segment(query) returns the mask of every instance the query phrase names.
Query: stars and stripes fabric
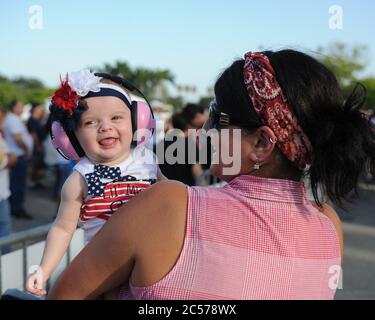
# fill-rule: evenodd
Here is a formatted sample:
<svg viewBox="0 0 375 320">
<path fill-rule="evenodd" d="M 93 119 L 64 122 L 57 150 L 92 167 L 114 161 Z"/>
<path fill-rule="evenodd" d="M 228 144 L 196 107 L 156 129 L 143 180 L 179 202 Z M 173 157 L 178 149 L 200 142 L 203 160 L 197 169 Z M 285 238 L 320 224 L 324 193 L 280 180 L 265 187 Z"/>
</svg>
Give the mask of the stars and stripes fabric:
<svg viewBox="0 0 375 320">
<path fill-rule="evenodd" d="M 85 176 L 87 183 L 88 191 L 88 195 L 103 196 L 104 188 L 108 182 L 108 179 L 113 180 L 119 180 L 121 177 L 121 171 L 120 167 L 110 167 L 105 165 L 97 164 L 94 167 L 94 172 L 85 174 Z M 103 179 L 107 179 L 107 182 L 103 182 L 102 178 Z"/>
<path fill-rule="evenodd" d="M 150 186 L 154 181 L 137 181 L 113 182 L 107 183 L 103 189 L 103 194 L 92 197 L 85 200 L 84 201 L 81 207 L 80 216 L 80 220 L 83 222 L 96 218 L 108 220 L 112 214 L 116 212 L 118 208 L 142 191 Z"/>
<path fill-rule="evenodd" d="M 95 234 L 104 224 L 122 205 L 157 181 L 157 165 L 152 152 L 148 150 L 144 150 L 144 162 L 140 161 L 132 151 L 127 159 L 113 167 L 92 163 L 88 158 L 84 157 L 74 168 L 85 179 L 87 186 L 86 196 L 82 200 L 82 205 L 80 211 L 79 225 L 84 231 L 85 243 L 88 243 Z"/>
<path fill-rule="evenodd" d="M 103 196 L 98 196 L 90 197 L 84 200 L 80 210 L 79 224 L 84 231 L 84 241 L 86 245 L 113 214 L 124 204 L 139 193 L 152 185 L 157 180 L 151 179 L 147 181 L 129 180 L 130 181 L 111 182 L 104 186 Z"/>
</svg>

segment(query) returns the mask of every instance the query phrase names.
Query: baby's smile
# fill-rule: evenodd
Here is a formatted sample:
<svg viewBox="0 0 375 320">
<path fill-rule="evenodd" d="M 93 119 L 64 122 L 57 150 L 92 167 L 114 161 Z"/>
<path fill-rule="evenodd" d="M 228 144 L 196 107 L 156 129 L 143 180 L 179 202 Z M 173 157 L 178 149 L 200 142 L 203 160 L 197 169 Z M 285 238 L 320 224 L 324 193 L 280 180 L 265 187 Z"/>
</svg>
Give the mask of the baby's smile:
<svg viewBox="0 0 375 320">
<path fill-rule="evenodd" d="M 115 145 L 118 140 L 118 138 L 112 137 L 106 137 L 108 138 L 104 138 L 98 141 L 99 145 L 105 148 L 111 148 Z"/>
</svg>

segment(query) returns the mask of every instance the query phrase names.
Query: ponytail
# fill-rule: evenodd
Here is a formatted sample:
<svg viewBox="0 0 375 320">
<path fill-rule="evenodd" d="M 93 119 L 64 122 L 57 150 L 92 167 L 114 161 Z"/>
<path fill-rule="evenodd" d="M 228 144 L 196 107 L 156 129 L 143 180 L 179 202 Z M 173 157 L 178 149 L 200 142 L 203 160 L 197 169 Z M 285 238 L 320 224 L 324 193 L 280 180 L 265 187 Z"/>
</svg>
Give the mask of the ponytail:
<svg viewBox="0 0 375 320">
<path fill-rule="evenodd" d="M 358 83 L 341 109 L 336 109 L 335 112 L 328 112 L 318 129 L 314 140 L 314 156 L 312 164 L 309 170 L 312 191 L 314 198 L 318 205 L 322 205 L 317 192 L 320 187 L 323 192 L 334 203 L 342 207 L 342 200 L 347 198 L 352 191 L 358 197 L 357 185 L 360 175 L 365 172 L 373 171 L 375 167 L 375 134 L 371 127 L 370 121 L 360 110 L 366 99 L 366 88 L 361 84 Z"/>
<path fill-rule="evenodd" d="M 310 178 L 312 193 L 317 204 L 321 205 L 326 195 L 336 205 L 343 207 L 342 200 L 347 200 L 348 196 L 354 191 L 354 195 L 358 195 L 357 186 L 360 175 L 369 170 L 375 171 L 375 134 L 369 121 L 360 110 L 366 99 L 366 88 L 361 84 L 357 84 L 349 97 L 345 100 L 334 74 L 320 62 L 308 55 L 292 50 L 283 50 L 276 52 L 266 52 L 275 71 L 275 75 L 296 115 L 302 128 L 309 138 L 313 148 L 312 164 L 307 172 Z M 322 198 L 318 195 L 322 193 Z"/>
</svg>

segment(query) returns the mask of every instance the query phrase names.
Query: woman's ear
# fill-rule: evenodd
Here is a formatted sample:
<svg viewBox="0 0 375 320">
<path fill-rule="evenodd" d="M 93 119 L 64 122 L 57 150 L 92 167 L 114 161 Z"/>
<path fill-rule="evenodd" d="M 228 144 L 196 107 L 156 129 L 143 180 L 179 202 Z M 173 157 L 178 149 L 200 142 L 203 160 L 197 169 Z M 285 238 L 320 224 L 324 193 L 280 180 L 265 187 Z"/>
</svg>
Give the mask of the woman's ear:
<svg viewBox="0 0 375 320">
<path fill-rule="evenodd" d="M 277 139 L 274 133 L 270 128 L 266 126 L 261 126 L 263 127 L 258 128 L 254 134 L 256 139 L 256 142 L 254 146 L 254 152 L 259 162 L 264 162 L 269 158 L 273 151 L 276 143 Z"/>
</svg>

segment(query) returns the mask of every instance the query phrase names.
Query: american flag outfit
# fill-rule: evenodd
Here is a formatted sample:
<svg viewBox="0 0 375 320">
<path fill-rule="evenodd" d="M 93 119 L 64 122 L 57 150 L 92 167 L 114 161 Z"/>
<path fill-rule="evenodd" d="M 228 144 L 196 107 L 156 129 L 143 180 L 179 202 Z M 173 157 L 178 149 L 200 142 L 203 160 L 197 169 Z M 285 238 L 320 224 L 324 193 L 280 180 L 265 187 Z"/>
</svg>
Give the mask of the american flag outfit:
<svg viewBox="0 0 375 320">
<path fill-rule="evenodd" d="M 73 168 L 82 175 L 86 182 L 87 186 L 87 193 L 83 201 L 80 212 L 80 221 L 79 225 L 83 228 L 84 232 L 85 243 L 89 242 L 96 233 L 118 208 L 140 192 L 152 185 L 157 180 L 157 165 L 153 153 L 144 147 L 141 160 L 133 150 L 127 159 L 117 165 L 109 167 L 101 165 L 96 165 L 87 158 L 84 158 Z"/>
</svg>

